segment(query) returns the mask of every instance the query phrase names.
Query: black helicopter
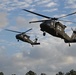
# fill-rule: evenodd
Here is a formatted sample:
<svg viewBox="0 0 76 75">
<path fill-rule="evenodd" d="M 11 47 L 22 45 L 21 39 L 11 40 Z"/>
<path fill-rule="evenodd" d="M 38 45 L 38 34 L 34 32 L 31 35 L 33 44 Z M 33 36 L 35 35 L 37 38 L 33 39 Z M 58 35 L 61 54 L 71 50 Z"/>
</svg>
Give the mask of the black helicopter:
<svg viewBox="0 0 76 75">
<path fill-rule="evenodd" d="M 76 12 L 69 14 L 68 14 L 64 16 L 58 17 L 60 18 L 54 18 L 56 17 L 52 18 L 41 14 L 35 12 L 24 9 L 23 10 L 31 13 L 42 17 L 47 18 L 47 20 L 43 20 L 28 22 L 31 23 L 42 22 L 40 25 L 40 30 L 43 31 L 43 36 L 47 35 L 46 34 L 46 32 L 54 36 L 59 38 L 64 39 L 65 44 L 66 43 L 69 43 L 69 47 L 71 42 L 72 43 L 76 43 L 76 31 L 72 29 L 73 31 L 72 35 L 70 38 L 69 36 L 66 32 L 65 34 L 65 31 L 64 31 L 66 27 L 66 26 L 59 22 L 60 21 L 68 22 L 72 22 L 73 21 L 68 21 L 60 20 L 61 18 L 66 17 L 71 15 L 76 14 Z M 74 23 L 76 23 L 75 21 Z"/>
<path fill-rule="evenodd" d="M 33 29 L 32 28 L 30 29 L 26 30 L 28 31 L 22 32 L 12 30 L 6 29 L 5 30 L 13 32 L 20 33 L 16 35 L 16 39 L 17 39 L 19 43 L 19 39 L 20 40 L 24 42 L 30 43 L 32 46 L 35 45 L 39 45 L 41 44 L 37 42 L 38 40 L 38 38 L 34 38 L 36 39 L 33 41 L 29 38 L 31 37 L 29 36 L 25 33 L 29 31 Z"/>
</svg>

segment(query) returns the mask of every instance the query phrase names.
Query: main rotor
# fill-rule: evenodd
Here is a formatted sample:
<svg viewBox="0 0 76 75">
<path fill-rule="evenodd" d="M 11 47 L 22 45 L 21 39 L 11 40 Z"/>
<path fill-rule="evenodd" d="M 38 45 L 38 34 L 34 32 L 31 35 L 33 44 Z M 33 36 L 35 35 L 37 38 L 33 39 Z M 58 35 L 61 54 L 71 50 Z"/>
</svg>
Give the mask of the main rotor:
<svg viewBox="0 0 76 75">
<path fill-rule="evenodd" d="M 31 13 L 36 15 L 49 19 L 47 20 L 42 20 L 29 22 L 30 23 L 42 22 L 50 20 L 57 21 L 57 20 L 60 21 L 69 22 L 76 23 L 76 22 L 69 21 L 59 20 L 62 18 L 76 14 L 76 12 L 71 13 L 57 18 L 55 17 L 51 18 L 53 17 L 49 17 L 35 12 L 29 10 L 23 9 L 23 10 Z"/>
<path fill-rule="evenodd" d="M 9 31 L 17 33 L 24 34 L 30 31 L 31 30 L 33 29 L 31 28 L 29 29 L 24 32 L 15 31 L 15 30 L 6 29 L 4 30 Z"/>
</svg>

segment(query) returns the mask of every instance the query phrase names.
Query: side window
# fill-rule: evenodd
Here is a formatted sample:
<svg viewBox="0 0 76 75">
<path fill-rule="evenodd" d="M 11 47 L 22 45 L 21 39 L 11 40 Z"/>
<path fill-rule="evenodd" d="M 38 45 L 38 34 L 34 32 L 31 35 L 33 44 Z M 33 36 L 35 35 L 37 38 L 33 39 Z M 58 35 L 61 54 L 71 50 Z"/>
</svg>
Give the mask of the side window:
<svg viewBox="0 0 76 75">
<path fill-rule="evenodd" d="M 51 26 L 51 22 L 49 21 L 47 21 L 47 25 L 50 26 Z"/>
<path fill-rule="evenodd" d="M 51 21 L 51 25 L 54 25 L 53 21 L 52 23 Z"/>
<path fill-rule="evenodd" d="M 48 21 L 47 25 L 50 26 L 50 23 Z"/>
</svg>

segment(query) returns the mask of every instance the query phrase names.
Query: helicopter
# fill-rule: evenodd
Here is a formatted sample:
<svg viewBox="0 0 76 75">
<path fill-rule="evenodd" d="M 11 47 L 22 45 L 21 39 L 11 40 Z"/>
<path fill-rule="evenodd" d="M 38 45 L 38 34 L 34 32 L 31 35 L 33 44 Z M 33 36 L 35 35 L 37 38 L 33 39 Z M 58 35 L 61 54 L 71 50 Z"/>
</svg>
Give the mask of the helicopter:
<svg viewBox="0 0 76 75">
<path fill-rule="evenodd" d="M 40 25 L 40 29 L 43 33 L 43 36 L 47 35 L 45 34 L 48 33 L 53 36 L 56 37 L 63 39 L 65 43 L 69 43 L 69 47 L 70 45 L 70 43 L 76 43 L 76 31 L 72 29 L 73 33 L 72 33 L 71 37 L 65 32 L 65 28 L 68 26 L 64 25 L 60 22 L 58 21 L 71 22 L 73 21 L 69 21 L 59 20 L 62 18 L 72 15 L 76 14 L 76 12 L 74 12 L 70 14 L 65 15 L 58 18 L 55 18 L 54 16 L 54 18 L 43 15 L 29 10 L 25 9 L 23 9 L 24 11 L 29 12 L 36 15 L 46 18 L 48 19 L 46 20 L 32 21 L 28 23 L 31 23 L 42 22 Z M 76 23 L 76 22 L 72 22 L 75 23 Z"/>
<path fill-rule="evenodd" d="M 15 36 L 18 42 L 20 41 L 18 40 L 24 41 L 22 42 L 26 42 L 32 45 L 32 46 L 35 45 L 39 45 L 41 44 L 37 42 L 38 40 L 39 39 L 35 37 L 34 41 L 33 42 L 30 38 L 30 36 L 29 36 L 25 33 L 31 30 L 32 30 L 32 28 L 25 31 L 26 32 L 21 32 L 8 29 L 5 29 L 5 30 L 17 33 L 20 33 Z"/>
</svg>

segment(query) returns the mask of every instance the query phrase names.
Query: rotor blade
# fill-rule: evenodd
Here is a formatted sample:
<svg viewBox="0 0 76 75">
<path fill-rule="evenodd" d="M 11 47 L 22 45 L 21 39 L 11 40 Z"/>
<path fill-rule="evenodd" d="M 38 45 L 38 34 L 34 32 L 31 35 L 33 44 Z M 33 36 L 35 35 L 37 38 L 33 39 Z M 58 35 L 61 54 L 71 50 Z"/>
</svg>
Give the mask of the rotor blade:
<svg viewBox="0 0 76 75">
<path fill-rule="evenodd" d="M 22 32 L 12 30 L 6 29 L 5 30 L 17 33 L 21 33 Z"/>
<path fill-rule="evenodd" d="M 28 30 L 23 33 L 25 33 L 33 29 L 32 28 L 28 29 Z"/>
<path fill-rule="evenodd" d="M 39 16 L 44 17 L 50 19 L 52 18 L 44 15 L 39 14 L 35 12 L 24 9 L 23 10 L 34 14 Z"/>
<path fill-rule="evenodd" d="M 66 17 L 71 15 L 76 14 L 76 12 L 72 12 L 74 13 L 68 14 L 64 16 L 59 17 L 58 19 L 61 18 Z"/>
<path fill-rule="evenodd" d="M 76 22 L 71 21 L 59 20 L 60 21 L 67 22 L 76 23 Z"/>
<path fill-rule="evenodd" d="M 28 23 L 31 23 L 41 22 L 48 21 L 52 21 L 50 20 L 41 20 L 37 21 L 32 21 Z M 68 22 L 75 23 L 76 23 L 76 22 L 71 21 L 59 20 L 58 21 Z"/>
<path fill-rule="evenodd" d="M 40 20 L 38 21 L 32 21 L 28 23 L 31 23 L 42 22 L 47 21 L 45 20 Z"/>
</svg>

